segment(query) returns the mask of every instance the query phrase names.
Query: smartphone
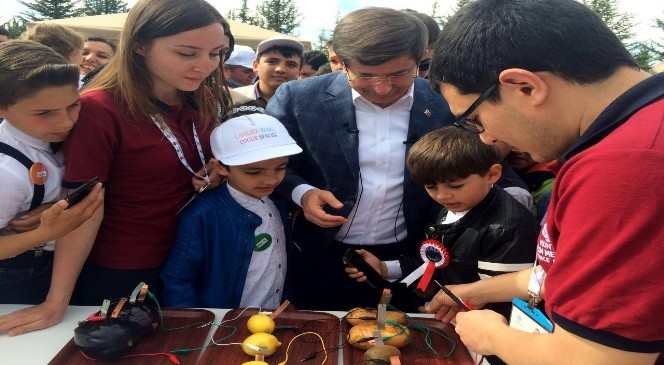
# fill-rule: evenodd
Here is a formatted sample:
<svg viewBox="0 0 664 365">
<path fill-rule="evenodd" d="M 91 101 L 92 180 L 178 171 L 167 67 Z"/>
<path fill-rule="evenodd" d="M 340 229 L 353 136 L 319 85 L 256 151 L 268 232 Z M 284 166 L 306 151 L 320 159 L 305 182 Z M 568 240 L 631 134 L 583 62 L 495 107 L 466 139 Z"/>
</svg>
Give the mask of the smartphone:
<svg viewBox="0 0 664 365">
<path fill-rule="evenodd" d="M 348 218 L 349 215 L 353 207 L 353 204 L 348 204 L 344 202 L 342 207 L 338 209 L 334 208 L 329 205 L 324 205 L 322 209 L 328 214 L 336 216 L 340 216 Z"/>
<path fill-rule="evenodd" d="M 70 208 L 78 203 L 84 199 L 91 191 L 94 187 L 99 181 L 98 177 L 95 176 L 85 183 L 66 195 L 65 199 L 68 203 L 68 208 Z"/>
<path fill-rule="evenodd" d="M 357 253 L 355 249 L 350 248 L 345 251 L 343 258 L 343 261 L 346 265 L 354 267 L 365 274 L 366 279 L 366 283 L 373 288 L 378 289 L 391 288 L 391 283 L 386 280 L 363 259 L 362 256 Z"/>
</svg>

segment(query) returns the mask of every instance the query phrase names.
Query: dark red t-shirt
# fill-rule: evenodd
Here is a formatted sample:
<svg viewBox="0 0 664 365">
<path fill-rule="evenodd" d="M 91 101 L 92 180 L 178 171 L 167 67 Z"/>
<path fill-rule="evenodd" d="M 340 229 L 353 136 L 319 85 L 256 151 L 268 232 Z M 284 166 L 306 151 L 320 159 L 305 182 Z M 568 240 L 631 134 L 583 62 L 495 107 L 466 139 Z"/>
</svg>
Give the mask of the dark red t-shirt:
<svg viewBox="0 0 664 365">
<path fill-rule="evenodd" d="M 545 288 L 546 311 L 558 325 L 566 330 L 589 340 L 626 351 L 651 353 L 664 351 L 664 287 L 661 281 L 664 276 L 664 169 L 664 99 L 660 99 L 638 111 L 599 142 L 572 157 L 564 163 L 556 178 L 546 222 L 539 239 L 537 257 L 547 273 Z"/>
<path fill-rule="evenodd" d="M 192 175 L 181 163 L 173 147 L 150 119 L 134 119 L 127 116 L 125 108 L 117 104 L 110 93 L 105 91 L 94 91 L 83 95 L 79 120 L 64 146 L 66 164 L 64 186 L 72 186 L 96 175 L 106 185 L 104 216 L 90 258 L 96 265 L 116 269 L 142 269 L 155 268 L 162 265 L 174 240 L 176 228 L 176 213 L 193 194 Z M 178 108 L 165 108 L 162 116 L 179 141 L 187 160 L 194 171 L 198 171 L 202 166 L 193 138 L 192 123 L 196 122 L 197 128 L 206 157 L 210 157 L 209 142 L 210 128 L 201 131 L 197 113 L 190 105 Z"/>
</svg>

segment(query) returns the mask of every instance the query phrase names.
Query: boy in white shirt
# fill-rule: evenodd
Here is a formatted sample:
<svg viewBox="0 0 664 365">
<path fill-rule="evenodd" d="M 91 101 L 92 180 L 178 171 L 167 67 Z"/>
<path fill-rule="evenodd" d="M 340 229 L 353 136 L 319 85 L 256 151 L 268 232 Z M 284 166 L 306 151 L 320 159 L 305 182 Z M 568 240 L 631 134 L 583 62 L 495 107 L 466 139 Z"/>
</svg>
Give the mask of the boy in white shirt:
<svg viewBox="0 0 664 365">
<path fill-rule="evenodd" d="M 67 202 L 58 200 L 63 197 L 61 185 L 64 163 L 61 153 L 54 152 L 51 144 L 63 142 L 76 121 L 80 107 L 78 99 L 78 70 L 76 65 L 71 65 L 60 55 L 46 46 L 30 41 L 10 41 L 0 45 L 0 84 L 4 86 L 0 92 L 0 117 L 4 119 L 0 126 L 0 231 L 0 303 L 27 304 L 36 304 L 44 301 L 50 285 L 53 260 L 54 240 L 72 231 L 89 218 L 101 203 L 101 186 L 96 186 L 92 194 L 79 205 L 69 210 Z M 52 206 L 42 203 L 57 202 Z"/>
<path fill-rule="evenodd" d="M 251 307 L 276 308 L 282 299 L 286 273 L 286 207 L 278 201 L 274 201 L 269 197 L 284 178 L 289 157 L 302 151 L 280 122 L 271 116 L 256 113 L 232 118 L 224 122 L 212 132 L 210 146 L 215 157 L 220 163 L 219 167 L 228 181 L 218 188 L 199 197 L 181 213 L 176 241 L 161 274 L 164 282 L 163 299 L 165 305 L 179 307 L 213 307 L 222 308 Z"/>
</svg>

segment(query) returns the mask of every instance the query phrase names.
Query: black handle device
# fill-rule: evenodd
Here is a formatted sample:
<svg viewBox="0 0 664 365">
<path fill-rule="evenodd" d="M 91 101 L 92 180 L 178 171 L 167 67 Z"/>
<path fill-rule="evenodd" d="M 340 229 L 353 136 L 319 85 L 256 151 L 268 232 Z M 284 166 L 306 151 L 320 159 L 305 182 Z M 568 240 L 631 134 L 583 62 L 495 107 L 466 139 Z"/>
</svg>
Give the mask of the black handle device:
<svg viewBox="0 0 664 365">
<path fill-rule="evenodd" d="M 91 191 L 94 187 L 99 181 L 98 177 L 95 176 L 85 183 L 69 193 L 65 198 L 68 203 L 68 208 L 70 208 L 78 203 L 84 199 Z"/>
</svg>

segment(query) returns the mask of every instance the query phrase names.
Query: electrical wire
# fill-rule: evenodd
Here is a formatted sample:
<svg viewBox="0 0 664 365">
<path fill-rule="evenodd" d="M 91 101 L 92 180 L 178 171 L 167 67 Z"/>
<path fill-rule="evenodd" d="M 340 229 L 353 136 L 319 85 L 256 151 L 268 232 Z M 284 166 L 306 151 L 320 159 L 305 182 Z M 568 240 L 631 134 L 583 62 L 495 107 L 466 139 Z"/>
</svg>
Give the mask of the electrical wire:
<svg viewBox="0 0 664 365">
<path fill-rule="evenodd" d="M 352 212 L 353 214 L 350 221 L 347 229 L 344 235 L 341 240 L 338 241 L 344 243 L 344 241 L 347 237 L 351 229 L 355 219 L 363 193 L 363 180 L 361 172 L 361 170 L 358 170 L 360 189 L 357 201 L 355 203 L 354 207 L 352 208 Z"/>
<path fill-rule="evenodd" d="M 320 334 L 316 332 L 304 332 L 297 335 L 290 340 L 287 346 L 285 354 L 285 359 L 277 364 L 280 365 L 286 365 L 288 361 L 289 353 L 291 346 L 295 340 L 303 336 L 308 335 L 313 335 L 317 336 L 321 343 L 323 354 L 324 352 L 324 357 L 321 363 L 321 365 L 325 364 L 327 362 L 328 356 L 327 350 L 325 346 L 325 342 Z"/>
</svg>

